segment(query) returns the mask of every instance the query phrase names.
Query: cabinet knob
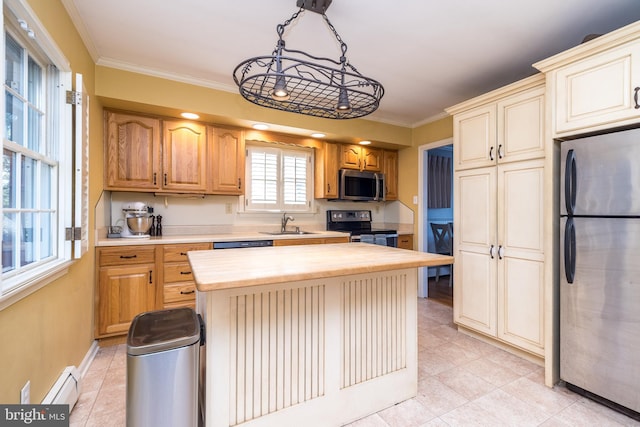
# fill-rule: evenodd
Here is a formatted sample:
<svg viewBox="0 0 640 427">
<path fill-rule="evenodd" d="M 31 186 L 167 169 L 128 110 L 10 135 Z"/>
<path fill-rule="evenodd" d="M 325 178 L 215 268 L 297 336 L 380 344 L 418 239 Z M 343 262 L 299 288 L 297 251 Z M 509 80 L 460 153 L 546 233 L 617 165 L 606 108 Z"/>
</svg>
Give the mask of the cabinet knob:
<svg viewBox="0 0 640 427">
<path fill-rule="evenodd" d="M 191 294 L 195 293 L 195 290 L 191 290 L 189 291 L 180 291 L 180 294 L 185 295 Z"/>
<path fill-rule="evenodd" d="M 120 255 L 120 258 L 123 259 L 132 259 L 137 258 L 137 255 Z"/>
<path fill-rule="evenodd" d="M 152 270 L 149 270 L 149 284 L 153 284 L 152 275 Z"/>
<path fill-rule="evenodd" d="M 179 273 L 182 275 L 189 275 L 193 273 L 190 271 L 184 271 Z"/>
<path fill-rule="evenodd" d="M 639 98 L 640 87 L 636 87 L 634 90 L 634 95 L 635 109 L 640 109 Z"/>
<path fill-rule="evenodd" d="M 493 155 L 493 151 L 494 147 L 492 145 L 490 148 L 489 156 L 491 161 L 495 160 L 494 159 Z"/>
</svg>

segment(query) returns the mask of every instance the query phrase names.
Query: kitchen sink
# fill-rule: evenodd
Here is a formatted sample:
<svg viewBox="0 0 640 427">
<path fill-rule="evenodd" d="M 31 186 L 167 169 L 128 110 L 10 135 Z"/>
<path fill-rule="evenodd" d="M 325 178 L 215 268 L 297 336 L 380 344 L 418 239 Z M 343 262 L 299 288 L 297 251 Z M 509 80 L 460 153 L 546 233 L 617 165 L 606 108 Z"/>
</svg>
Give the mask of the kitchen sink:
<svg viewBox="0 0 640 427">
<path fill-rule="evenodd" d="M 261 232 L 262 234 L 275 235 L 300 235 L 315 234 L 312 232 L 305 231 L 297 230 L 299 231 L 291 230 L 289 231 L 285 231 L 265 232 Z"/>
</svg>

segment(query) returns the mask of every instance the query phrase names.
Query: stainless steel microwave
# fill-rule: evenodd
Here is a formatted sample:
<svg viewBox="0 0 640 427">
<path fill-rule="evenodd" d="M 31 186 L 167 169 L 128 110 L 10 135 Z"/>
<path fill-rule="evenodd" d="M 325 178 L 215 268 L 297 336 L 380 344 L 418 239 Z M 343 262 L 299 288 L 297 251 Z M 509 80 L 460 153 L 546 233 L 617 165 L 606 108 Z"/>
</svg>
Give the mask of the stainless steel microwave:
<svg viewBox="0 0 640 427">
<path fill-rule="evenodd" d="M 339 189 L 340 191 L 339 198 L 343 200 L 364 201 L 385 201 L 385 177 L 383 173 L 379 173 L 346 169 L 341 169 L 339 173 Z"/>
</svg>

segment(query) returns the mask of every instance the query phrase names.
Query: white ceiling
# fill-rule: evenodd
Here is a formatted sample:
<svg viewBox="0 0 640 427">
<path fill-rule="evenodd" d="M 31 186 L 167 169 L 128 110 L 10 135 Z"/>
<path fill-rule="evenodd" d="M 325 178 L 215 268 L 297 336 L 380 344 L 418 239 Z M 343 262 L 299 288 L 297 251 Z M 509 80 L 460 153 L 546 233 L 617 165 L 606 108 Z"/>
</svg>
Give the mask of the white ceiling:
<svg viewBox="0 0 640 427">
<path fill-rule="evenodd" d="M 449 106 L 533 74 L 532 63 L 578 45 L 587 34 L 606 33 L 640 19 L 640 0 L 439 0 L 333 0 L 326 14 L 348 47 L 347 58 L 361 73 L 382 82 L 385 92 L 380 108 L 367 119 L 412 127 L 438 116 Z M 295 0 L 63 0 L 97 64 L 157 75 L 238 93 L 231 74 L 237 64 L 250 57 L 271 54 L 277 40 L 276 25 L 282 23 L 298 10 Z M 340 53 L 336 42 L 320 15 L 306 10 L 284 35 L 288 48 L 337 59 Z"/>
</svg>

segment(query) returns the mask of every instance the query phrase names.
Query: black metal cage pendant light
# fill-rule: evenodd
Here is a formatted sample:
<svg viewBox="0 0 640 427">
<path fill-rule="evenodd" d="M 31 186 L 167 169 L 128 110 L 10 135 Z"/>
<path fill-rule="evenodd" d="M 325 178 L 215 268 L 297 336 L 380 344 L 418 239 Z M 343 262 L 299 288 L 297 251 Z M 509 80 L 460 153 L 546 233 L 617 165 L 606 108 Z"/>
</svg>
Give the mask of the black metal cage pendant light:
<svg viewBox="0 0 640 427">
<path fill-rule="evenodd" d="M 347 119 L 365 116 L 376 110 L 384 93 L 384 87 L 376 80 L 363 76 L 348 61 L 346 55 L 347 47 L 325 14 L 332 0 L 297 0 L 297 5 L 300 9 L 285 22 L 277 25 L 278 40 L 275 49 L 270 56 L 261 56 L 248 59 L 242 62 L 235 68 L 233 76 L 241 95 L 249 101 L 261 106 L 300 114 L 333 119 Z M 302 51 L 287 49 L 283 37 L 285 28 L 305 10 L 309 10 L 321 14 L 340 45 L 341 55 L 338 61 L 328 58 L 317 57 Z"/>
</svg>

